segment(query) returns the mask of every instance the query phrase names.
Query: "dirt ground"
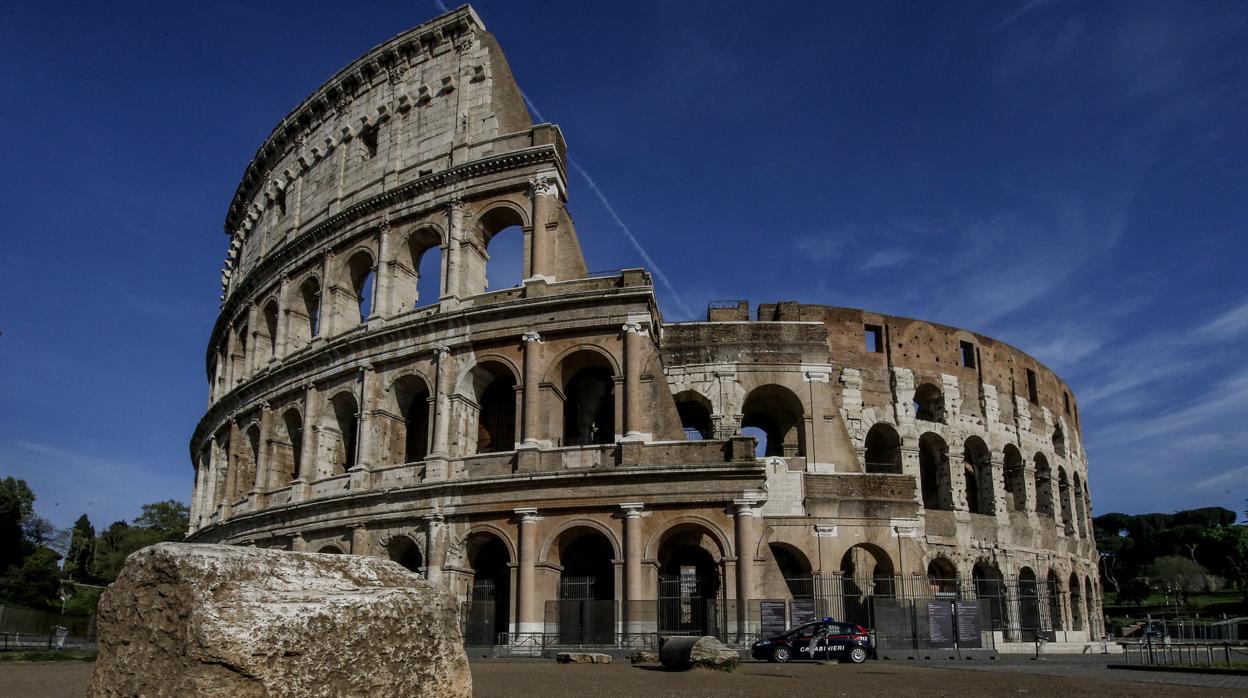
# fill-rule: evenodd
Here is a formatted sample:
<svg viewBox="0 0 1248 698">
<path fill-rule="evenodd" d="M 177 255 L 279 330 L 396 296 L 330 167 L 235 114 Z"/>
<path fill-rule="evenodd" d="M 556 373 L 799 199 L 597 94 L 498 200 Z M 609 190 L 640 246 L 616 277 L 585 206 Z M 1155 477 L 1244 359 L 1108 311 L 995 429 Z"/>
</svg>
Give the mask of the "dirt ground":
<svg viewBox="0 0 1248 698">
<path fill-rule="evenodd" d="M 522 661 L 481 661 L 471 663 L 475 693 L 478 698 L 514 698 L 518 696 L 591 696 L 597 698 L 640 696 L 647 698 L 696 698 L 850 696 L 857 698 L 904 696 L 946 696 L 965 698 L 980 696 L 1095 696 L 1099 698 L 1137 698 L 1141 695 L 1194 696 L 1248 695 L 1238 684 L 1202 687 L 1183 685 L 1184 677 L 1165 678 L 1165 686 L 1158 683 L 1159 677 L 1103 670 L 1104 665 L 1066 668 L 1051 663 L 1044 673 L 1032 673 L 1032 666 L 977 666 L 975 670 L 874 661 L 860 666 L 803 664 L 780 665 L 747 663 L 734 673 L 699 671 L 668 673 L 653 667 L 636 667 L 626 664 L 596 665 L 557 665 L 554 661 Z M 46 663 L 0 662 L 0 695 L 18 698 L 83 698 L 94 664 L 74 662 Z"/>
</svg>

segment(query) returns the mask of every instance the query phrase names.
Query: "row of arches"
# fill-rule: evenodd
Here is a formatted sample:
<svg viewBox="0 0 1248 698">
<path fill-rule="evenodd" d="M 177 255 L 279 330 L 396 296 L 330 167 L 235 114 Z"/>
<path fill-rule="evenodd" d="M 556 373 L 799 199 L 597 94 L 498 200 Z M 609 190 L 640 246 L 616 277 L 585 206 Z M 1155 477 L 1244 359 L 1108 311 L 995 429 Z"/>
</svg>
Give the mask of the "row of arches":
<svg viewBox="0 0 1248 698">
<path fill-rule="evenodd" d="M 743 403 L 739 434 L 755 438 L 757 456 L 803 457 L 807 455 L 805 422 L 806 418 L 802 402 L 793 391 L 783 386 L 769 384 L 756 387 L 747 394 Z M 673 396 L 686 440 L 700 440 L 714 438 L 716 429 L 713 422 L 711 402 L 704 396 L 692 390 L 684 390 Z"/>
<path fill-rule="evenodd" d="M 943 391 L 936 385 L 929 383 L 923 383 L 916 388 L 912 399 L 913 413 L 916 420 L 938 423 L 946 423 L 946 405 Z M 1066 439 L 1062 425 L 1058 422 L 1055 426 L 1050 438 L 1054 453 L 1061 457 L 1067 457 Z"/>
</svg>

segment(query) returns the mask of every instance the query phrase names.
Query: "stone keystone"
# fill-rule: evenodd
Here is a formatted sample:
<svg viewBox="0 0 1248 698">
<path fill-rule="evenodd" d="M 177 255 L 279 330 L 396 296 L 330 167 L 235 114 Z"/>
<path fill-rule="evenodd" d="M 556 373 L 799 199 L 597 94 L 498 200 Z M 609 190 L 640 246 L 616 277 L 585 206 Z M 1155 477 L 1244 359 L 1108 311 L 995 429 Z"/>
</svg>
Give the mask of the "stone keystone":
<svg viewBox="0 0 1248 698">
<path fill-rule="evenodd" d="M 99 654 L 88 695 L 95 697 L 134 696 L 225 697 L 472 696 L 471 681 L 453 597 L 392 562 L 370 557 L 305 553 L 215 545 L 161 543 L 131 554 L 117 580 L 103 595 L 98 608 Z"/>
</svg>

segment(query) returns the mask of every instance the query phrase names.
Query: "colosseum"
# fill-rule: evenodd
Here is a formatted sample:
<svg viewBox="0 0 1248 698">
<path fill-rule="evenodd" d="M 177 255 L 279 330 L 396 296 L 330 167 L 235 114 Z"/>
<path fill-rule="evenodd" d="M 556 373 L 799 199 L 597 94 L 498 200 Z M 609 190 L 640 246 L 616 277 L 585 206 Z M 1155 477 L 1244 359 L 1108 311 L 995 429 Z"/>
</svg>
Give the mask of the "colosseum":
<svg viewBox="0 0 1248 698">
<path fill-rule="evenodd" d="M 972 331 L 856 309 L 792 303 L 713 302 L 702 322 L 664 322 L 646 269 L 588 274 L 568 205 L 567 148 L 557 125 L 534 123 L 499 45 L 467 5 L 378 45 L 340 71 L 279 122 L 247 167 L 224 221 L 229 240 L 221 308 L 206 355 L 210 403 L 189 444 L 195 469 L 191 540 L 320 552 L 386 556 L 460 596 L 466 643 L 499 650 L 564 644 L 645 647 L 667 634 L 708 633 L 737 644 L 825 614 L 873 628 L 879 647 L 943 646 L 928 617 L 944 602 L 977 635 L 956 640 L 966 647 L 1031 650 L 1033 641 L 1083 643 L 1102 634 L 1101 597 L 1077 401 L 1061 378 L 1018 349 Z M 491 288 L 491 247 L 498 235 L 516 241 L 517 286 Z"/>
</svg>

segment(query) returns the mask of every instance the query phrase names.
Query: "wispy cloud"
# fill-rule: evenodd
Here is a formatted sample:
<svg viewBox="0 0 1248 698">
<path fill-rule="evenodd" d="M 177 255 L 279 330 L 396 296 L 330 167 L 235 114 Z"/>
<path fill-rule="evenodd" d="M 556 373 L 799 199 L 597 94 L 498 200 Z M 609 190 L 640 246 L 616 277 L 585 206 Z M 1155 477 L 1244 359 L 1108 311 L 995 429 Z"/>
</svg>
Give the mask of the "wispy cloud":
<svg viewBox="0 0 1248 698">
<path fill-rule="evenodd" d="M 993 27 L 991 31 L 995 33 L 1003 30 L 1034 9 L 1051 0 L 1029 0 L 1009 14 L 1003 20 Z"/>
</svg>

